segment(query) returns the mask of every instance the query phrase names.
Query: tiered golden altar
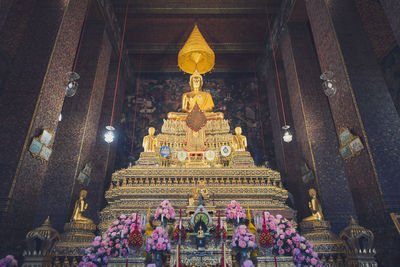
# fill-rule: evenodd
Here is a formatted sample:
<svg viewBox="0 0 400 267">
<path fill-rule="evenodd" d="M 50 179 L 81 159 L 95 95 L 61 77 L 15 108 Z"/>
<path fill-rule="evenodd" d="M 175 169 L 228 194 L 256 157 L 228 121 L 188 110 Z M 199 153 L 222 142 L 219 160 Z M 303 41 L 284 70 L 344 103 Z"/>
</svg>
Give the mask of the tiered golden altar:
<svg viewBox="0 0 400 267">
<path fill-rule="evenodd" d="M 255 166 L 253 159 L 247 149 L 247 140 L 240 127 L 236 127 L 233 135 L 230 125 L 221 112 L 213 112 L 214 103 L 210 94 L 201 90 L 203 83 L 202 73 L 208 72 L 214 66 L 214 54 L 196 27 L 178 56 L 178 63 L 182 70 L 191 73 L 190 82 L 192 91 L 182 95 L 182 112 L 169 112 L 162 126 L 161 131 L 157 136 L 153 127 L 149 127 L 149 134 L 142 139 L 144 149 L 135 165 L 113 173 L 110 186 L 105 195 L 108 204 L 100 213 L 99 228 L 103 233 L 118 215 L 134 213 L 146 214 L 149 208 L 153 209 L 166 198 L 175 208 L 183 213 L 183 225 L 187 229 L 191 217 L 200 204 L 207 210 L 215 226 L 217 222 L 217 213 L 224 215 L 224 209 L 234 199 L 254 213 L 268 211 L 273 214 L 281 214 L 290 220 L 294 219 L 294 212 L 286 203 L 288 192 L 283 188 L 280 174 L 268 168 Z M 199 266 L 199 259 L 195 247 L 186 242 L 181 246 L 181 260 L 185 266 Z M 211 242 L 206 249 L 207 253 L 200 257 L 207 266 L 215 266 L 219 263 L 221 251 L 219 243 Z M 174 266 L 176 259 L 175 254 L 171 252 L 170 266 Z M 281 257 L 282 266 L 288 266 L 288 258 Z M 227 256 L 226 261 L 231 266 L 235 264 L 231 257 Z M 228 236 L 232 236 L 232 227 L 228 226 Z M 115 258 L 109 264 L 120 265 Z M 263 261 L 268 267 L 268 256 Z M 227 246 L 226 252 L 229 256 L 231 252 Z M 175 246 L 171 251 L 177 251 Z"/>
</svg>

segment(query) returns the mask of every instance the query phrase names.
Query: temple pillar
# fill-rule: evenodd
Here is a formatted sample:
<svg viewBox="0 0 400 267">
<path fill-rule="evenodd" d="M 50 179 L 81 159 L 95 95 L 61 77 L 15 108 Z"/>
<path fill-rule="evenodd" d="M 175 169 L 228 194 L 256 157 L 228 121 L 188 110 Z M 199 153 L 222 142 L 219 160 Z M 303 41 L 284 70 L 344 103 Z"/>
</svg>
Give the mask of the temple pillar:
<svg viewBox="0 0 400 267">
<path fill-rule="evenodd" d="M 36 222 L 40 223 L 46 216 L 50 216 L 54 228 L 61 232 L 65 222 L 71 215 L 75 201 L 79 196 L 80 189 L 88 190 L 85 182 L 77 178 L 88 163 L 93 169 L 94 163 L 93 153 L 96 142 L 98 126 L 106 83 L 112 47 L 105 31 L 105 22 L 92 17 L 90 10 L 88 18 L 75 71 L 80 74 L 79 85 L 76 95 L 65 100 L 62 112 L 62 118 L 57 131 L 53 148 L 54 152 L 49 162 L 49 166 L 45 178 L 39 209 L 36 216 Z M 93 177 L 90 171 L 89 180 Z"/>
<path fill-rule="evenodd" d="M 294 202 L 294 208 L 297 212 L 297 221 L 308 214 L 307 204 L 308 196 L 301 178 L 301 172 L 300 168 L 301 164 L 301 160 L 298 147 L 297 139 L 295 135 L 293 141 L 289 143 L 285 143 L 282 138 L 282 127 L 284 124 L 282 106 L 277 84 L 277 80 L 273 61 L 270 60 L 269 64 L 265 66 L 265 81 L 267 89 L 268 99 L 270 109 L 273 138 L 274 147 L 278 171 L 281 173 L 282 179 L 285 187 L 293 196 L 291 200 Z M 278 56 L 277 68 L 278 67 L 280 82 L 282 93 L 282 99 L 286 117 L 287 123 L 293 127 L 293 122 L 285 76 L 280 59 Z"/>
<path fill-rule="evenodd" d="M 2 125 L 0 149 L 2 153 L 0 171 L 2 189 L 0 193 L 0 239 L 2 243 L 0 254 L 14 252 L 20 245 L 27 231 L 32 228 L 33 219 L 48 163 L 35 157 L 28 151 L 33 138 L 39 136 L 45 128 L 55 134 L 58 124 L 58 118 L 64 101 L 65 91 L 66 73 L 71 70 L 88 2 L 75 0 L 65 1 L 60 0 L 28 1 L 13 1 L 7 13 L 1 32 L 0 48 L 11 60 L 12 66 L 5 80 L 0 101 L 0 110 Z"/>
<path fill-rule="evenodd" d="M 353 0 L 344 1 L 308 0 L 306 5 L 316 46 L 319 51 L 319 59 L 322 71 L 325 69 L 333 72 L 336 82 L 337 94 L 328 98 L 337 134 L 342 127 L 346 127 L 363 141 L 364 148 L 359 154 L 345 161 L 346 172 L 352 193 L 357 214 L 360 224 L 372 230 L 376 237 L 378 256 L 380 262 L 389 265 L 395 255 L 394 248 L 399 246 L 399 242 L 394 225 L 389 216 L 389 212 L 400 212 L 400 196 L 398 192 L 400 185 L 400 166 L 398 162 L 398 156 L 400 152 L 400 120 L 388 91 L 371 46 L 364 32 L 360 17 Z"/>
<path fill-rule="evenodd" d="M 114 96 L 118 62 L 116 56 L 110 63 L 104 97 L 102 105 L 102 109 L 98 126 L 97 137 L 94 152 L 92 155 L 93 159 L 93 167 L 91 181 L 88 186 L 88 197 L 87 195 L 88 208 L 86 215 L 97 223 L 99 222 L 98 212 L 104 208 L 106 203 L 105 202 L 104 193 L 109 187 L 114 166 L 118 142 L 121 133 L 120 122 L 122 113 L 125 89 L 128 84 L 124 76 L 123 72 L 120 73 L 118 89 L 116 93 L 115 106 L 114 115 L 112 111 Z M 107 144 L 104 140 L 104 134 L 106 130 L 106 126 L 110 125 L 111 116 L 114 116 L 113 121 L 113 125 L 116 129 L 116 137 L 113 143 Z"/>
<path fill-rule="evenodd" d="M 307 181 L 307 187 L 317 187 L 326 219 L 331 222 L 332 230 L 338 234 L 346 226 L 351 216 L 355 216 L 355 210 L 351 193 L 345 171 L 344 162 L 340 155 L 338 141 L 327 98 L 322 89 L 321 85 L 319 65 L 312 41 L 311 35 L 307 24 L 302 22 L 290 22 L 281 39 L 281 48 L 286 77 L 297 140 L 301 149 L 301 155 L 313 173 L 314 180 Z"/>
<path fill-rule="evenodd" d="M 391 26 L 394 35 L 397 41 L 398 45 L 400 45 L 400 18 L 399 20 L 400 14 L 400 1 L 396 0 L 380 0 L 380 2 L 386 14 L 387 18 L 388 21 Z"/>
</svg>

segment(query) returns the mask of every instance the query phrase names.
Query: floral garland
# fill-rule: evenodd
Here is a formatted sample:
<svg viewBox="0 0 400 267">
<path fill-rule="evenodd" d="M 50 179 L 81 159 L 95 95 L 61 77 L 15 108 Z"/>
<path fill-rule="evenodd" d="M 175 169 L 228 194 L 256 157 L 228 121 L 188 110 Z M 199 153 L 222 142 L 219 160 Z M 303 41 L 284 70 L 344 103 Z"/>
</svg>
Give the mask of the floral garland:
<svg viewBox="0 0 400 267">
<path fill-rule="evenodd" d="M 147 240 L 146 247 L 146 251 L 149 252 L 165 252 L 171 249 L 171 244 L 169 240 L 167 232 L 161 227 L 157 227 L 152 233 L 150 236 Z"/>
<path fill-rule="evenodd" d="M 267 212 L 265 212 L 263 216 L 264 222 L 262 232 L 268 237 L 268 232 L 273 238 L 273 243 L 269 242 L 261 243 L 259 244 L 265 246 L 272 245 L 274 254 L 281 255 L 292 256 L 296 266 L 315 266 L 322 267 L 322 263 L 318 257 L 317 253 L 313 251 L 313 245 L 307 240 L 303 237 L 298 234 L 292 224 L 285 218 L 279 214 L 275 217 Z"/>
<path fill-rule="evenodd" d="M 128 217 L 126 215 L 122 215 L 117 219 L 109 227 L 103 237 L 99 236 L 96 236 L 90 247 L 86 249 L 85 253 L 87 254 L 83 257 L 81 262 L 79 263 L 79 267 L 98 267 L 107 266 L 109 258 L 121 256 L 126 257 L 128 254 L 128 238 L 130 237 L 130 233 L 137 227 L 139 227 L 140 218 L 135 212 Z"/>
<path fill-rule="evenodd" d="M 239 203 L 233 200 L 232 200 L 230 204 L 229 203 L 227 207 L 225 210 L 225 214 L 226 218 L 229 223 L 238 223 L 246 218 L 246 215 L 241 206 Z"/>
<path fill-rule="evenodd" d="M 252 234 L 250 232 L 245 225 L 240 225 L 237 229 L 232 239 L 231 246 L 234 249 L 247 249 L 251 250 L 257 247 L 257 245 L 255 241 L 255 236 Z"/>
<path fill-rule="evenodd" d="M 1 259 L 0 260 L 0 267 L 16 267 L 18 266 L 18 262 L 17 261 L 14 257 L 13 255 L 7 255 L 7 256 Z"/>
<path fill-rule="evenodd" d="M 168 200 L 165 200 L 159 204 L 156 210 L 154 217 L 155 220 L 159 220 L 163 221 L 165 219 L 170 220 L 174 220 L 176 216 L 174 209 Z"/>
</svg>

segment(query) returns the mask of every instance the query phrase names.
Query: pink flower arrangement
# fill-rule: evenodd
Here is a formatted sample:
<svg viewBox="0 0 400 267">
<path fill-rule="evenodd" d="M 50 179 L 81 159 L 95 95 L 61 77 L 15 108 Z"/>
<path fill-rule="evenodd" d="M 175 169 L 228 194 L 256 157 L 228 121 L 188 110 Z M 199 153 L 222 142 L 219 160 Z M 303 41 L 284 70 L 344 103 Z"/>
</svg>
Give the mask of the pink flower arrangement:
<svg viewBox="0 0 400 267">
<path fill-rule="evenodd" d="M 18 262 L 17 261 L 14 257 L 13 255 L 7 255 L 7 256 L 1 259 L 0 260 L 0 267 L 16 267 L 18 266 Z"/>
<path fill-rule="evenodd" d="M 252 261 L 251 260 L 248 260 L 244 261 L 244 262 L 242 266 L 243 267 L 254 267 L 254 265 Z"/>
<path fill-rule="evenodd" d="M 239 203 L 233 200 L 232 200 L 230 204 L 228 204 L 227 209 L 226 207 L 225 212 L 226 220 L 231 223 L 238 223 L 246 218 L 246 215 L 241 206 Z"/>
<path fill-rule="evenodd" d="M 147 240 L 146 247 L 146 251 L 149 252 L 157 252 L 155 251 L 163 252 L 167 251 L 171 249 L 171 244 L 166 231 L 161 227 L 156 227 L 156 229 L 155 229 Z"/>
<path fill-rule="evenodd" d="M 318 257 L 317 253 L 313 251 L 313 245 L 303 237 L 298 234 L 292 224 L 285 218 L 281 215 L 274 216 L 268 213 L 269 212 L 264 212 L 263 217 L 265 221 L 265 227 L 270 233 L 274 237 L 273 252 L 276 254 L 281 255 L 292 256 L 296 266 L 313 266 L 322 267 L 322 263 Z"/>
<path fill-rule="evenodd" d="M 155 214 L 154 219 L 163 221 L 164 220 L 174 220 L 176 216 L 174 209 L 168 200 L 165 200 L 159 204 L 156 210 Z"/>
<path fill-rule="evenodd" d="M 232 239 L 231 246 L 232 248 L 240 250 L 241 249 L 247 249 L 251 250 L 257 247 L 256 241 L 255 240 L 255 236 L 252 234 L 250 232 L 245 225 L 240 225 L 237 229 Z"/>
<path fill-rule="evenodd" d="M 107 266 L 109 258 L 120 256 L 127 257 L 128 253 L 128 239 L 130 235 L 131 231 L 133 231 L 135 227 L 139 227 L 140 222 L 140 218 L 135 212 L 128 217 L 126 215 L 122 215 L 111 224 L 103 236 L 96 236 L 90 247 L 86 249 L 85 253 L 87 254 L 83 257 L 81 262 L 79 263 L 79 267 L 100 267 Z"/>
</svg>

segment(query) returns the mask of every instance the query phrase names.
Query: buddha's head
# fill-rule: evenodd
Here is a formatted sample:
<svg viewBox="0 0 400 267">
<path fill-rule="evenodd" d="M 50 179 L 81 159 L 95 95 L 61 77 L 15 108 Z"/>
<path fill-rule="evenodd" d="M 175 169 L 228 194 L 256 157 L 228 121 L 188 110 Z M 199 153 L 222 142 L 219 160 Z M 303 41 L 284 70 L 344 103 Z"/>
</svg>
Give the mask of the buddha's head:
<svg viewBox="0 0 400 267">
<path fill-rule="evenodd" d="M 152 136 L 153 136 L 155 132 L 155 128 L 154 127 L 150 127 L 148 130 L 149 135 Z"/>
<path fill-rule="evenodd" d="M 241 127 L 236 127 L 235 130 L 236 135 L 241 135 L 242 134 L 242 130 Z"/>
<path fill-rule="evenodd" d="M 310 197 L 316 197 L 316 193 L 315 189 L 311 188 L 310 190 L 309 188 L 309 193 Z"/>
<path fill-rule="evenodd" d="M 193 91 L 200 91 L 203 85 L 203 79 L 201 75 L 201 73 L 200 75 L 196 69 L 195 71 L 190 77 L 190 86 Z"/>
<path fill-rule="evenodd" d="M 80 197 L 82 198 L 86 198 L 87 194 L 87 191 L 85 190 L 81 190 L 80 193 Z"/>
</svg>

